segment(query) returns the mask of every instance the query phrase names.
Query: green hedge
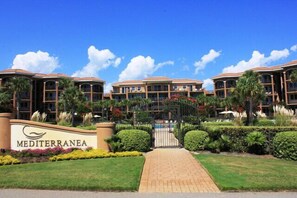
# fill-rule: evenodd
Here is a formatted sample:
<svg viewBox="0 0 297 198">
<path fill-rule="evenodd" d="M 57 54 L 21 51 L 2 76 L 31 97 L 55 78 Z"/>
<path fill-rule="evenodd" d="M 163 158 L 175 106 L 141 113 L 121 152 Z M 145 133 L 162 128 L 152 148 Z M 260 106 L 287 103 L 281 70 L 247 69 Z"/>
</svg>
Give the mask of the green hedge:
<svg viewBox="0 0 297 198">
<path fill-rule="evenodd" d="M 145 131 L 141 130 L 132 129 L 130 130 L 122 130 L 116 135 L 119 137 L 124 150 L 127 151 L 139 151 L 144 152 L 149 150 L 150 148 L 151 139 L 149 134 Z"/>
<path fill-rule="evenodd" d="M 234 123 L 232 122 L 204 122 L 200 124 L 203 126 L 234 126 Z"/>
<path fill-rule="evenodd" d="M 276 135 L 273 141 L 274 155 L 275 156 L 279 158 L 282 158 L 294 160 L 296 161 L 297 159 L 297 131 L 292 131 L 290 132 L 283 132 L 276 134 Z"/>
<path fill-rule="evenodd" d="M 272 142 L 275 135 L 280 132 L 289 131 L 297 131 L 297 127 L 289 126 L 288 127 L 284 126 L 251 126 L 221 126 L 223 127 L 215 126 L 202 126 L 202 130 L 206 131 L 210 134 L 209 135 L 212 140 L 216 140 L 220 138 L 223 134 L 229 136 L 231 141 L 230 147 L 230 151 L 241 152 L 247 152 L 248 148 L 247 142 L 245 140 L 247 134 L 256 131 L 262 132 L 265 136 L 267 140 L 267 142 L 264 149 L 265 153 L 272 153 L 273 151 L 273 147 Z"/>
<path fill-rule="evenodd" d="M 208 142 L 208 133 L 204 131 L 196 130 L 191 131 L 187 132 L 184 138 L 184 145 L 187 150 L 193 151 L 204 150 L 205 147 L 207 142 Z"/>
<path fill-rule="evenodd" d="M 149 133 L 150 135 L 152 132 L 152 125 L 149 124 L 145 125 L 137 125 L 133 126 L 129 124 L 117 124 L 116 127 L 115 132 L 118 133 L 119 131 L 132 129 L 136 129 L 145 131 Z"/>
</svg>

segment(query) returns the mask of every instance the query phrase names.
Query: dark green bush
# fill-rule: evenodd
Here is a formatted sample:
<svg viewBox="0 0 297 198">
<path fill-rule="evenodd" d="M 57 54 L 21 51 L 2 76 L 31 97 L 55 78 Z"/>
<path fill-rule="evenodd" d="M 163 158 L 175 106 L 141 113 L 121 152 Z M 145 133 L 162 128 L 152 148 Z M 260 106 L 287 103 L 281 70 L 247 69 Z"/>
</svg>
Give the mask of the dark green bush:
<svg viewBox="0 0 297 198">
<path fill-rule="evenodd" d="M 263 133 L 256 131 L 255 131 L 248 134 L 247 135 L 245 139 L 247 143 L 249 150 L 249 152 L 257 154 L 263 154 L 264 152 L 264 147 L 267 140 L 266 141 L 266 137 Z"/>
<path fill-rule="evenodd" d="M 208 136 L 207 132 L 203 131 L 195 130 L 194 131 L 190 131 L 186 133 L 184 140 L 184 145 L 187 150 L 193 151 L 204 150 L 206 144 L 208 140 Z"/>
<path fill-rule="evenodd" d="M 119 137 L 122 144 L 124 150 L 127 151 L 139 151 L 144 152 L 149 150 L 150 149 L 150 145 L 151 139 L 149 134 L 145 131 L 141 130 L 132 129 L 130 130 L 122 130 L 116 135 Z"/>
<path fill-rule="evenodd" d="M 273 150 L 272 141 L 275 135 L 280 132 L 289 131 L 297 131 L 297 127 L 293 126 L 265 126 L 267 127 L 261 126 L 263 127 L 257 126 L 221 126 L 223 127 L 217 126 L 202 126 L 202 130 L 206 131 L 209 133 L 210 139 L 215 140 L 216 140 L 220 139 L 221 135 L 228 135 L 230 138 L 231 143 L 230 144 L 230 151 L 235 152 L 245 152 L 248 150 L 248 146 L 246 140 L 245 142 L 245 137 L 250 133 L 254 131 L 258 131 L 263 133 L 265 136 L 267 141 L 264 147 L 264 151 L 270 152 L 271 154 Z"/>
<path fill-rule="evenodd" d="M 275 125 L 273 121 L 268 119 L 261 119 L 257 120 L 258 121 L 254 124 L 257 126 L 274 126 Z"/>
<path fill-rule="evenodd" d="M 114 152 L 119 152 L 123 151 L 123 145 L 120 138 L 116 135 L 113 135 L 112 137 L 105 140 L 108 144 L 111 151 Z"/>
<path fill-rule="evenodd" d="M 231 147 L 231 140 L 229 136 L 224 134 L 223 134 L 218 138 L 220 139 L 209 139 L 207 146 L 207 149 L 211 151 L 212 152 L 216 153 L 220 153 L 222 151 L 229 151 Z"/>
<path fill-rule="evenodd" d="M 276 134 L 273 141 L 274 155 L 275 156 L 279 158 L 282 158 L 289 159 L 297 161 L 297 131 L 292 131 L 290 132 L 283 132 Z"/>
<path fill-rule="evenodd" d="M 220 153 L 220 144 L 219 140 L 213 140 L 215 141 L 210 141 L 207 145 L 207 149 L 214 153 Z"/>
</svg>

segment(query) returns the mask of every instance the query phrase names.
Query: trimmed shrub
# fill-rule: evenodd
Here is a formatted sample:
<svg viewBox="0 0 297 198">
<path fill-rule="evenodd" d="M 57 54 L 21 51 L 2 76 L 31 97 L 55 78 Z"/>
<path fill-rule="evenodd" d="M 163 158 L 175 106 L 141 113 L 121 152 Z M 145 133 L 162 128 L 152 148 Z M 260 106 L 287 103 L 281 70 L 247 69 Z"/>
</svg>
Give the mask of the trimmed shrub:
<svg viewBox="0 0 297 198">
<path fill-rule="evenodd" d="M 203 126 L 234 126 L 234 123 L 232 122 L 204 122 L 200 124 Z"/>
<path fill-rule="evenodd" d="M 265 135 L 263 133 L 256 131 L 255 131 L 248 134 L 247 135 L 245 139 L 249 148 L 249 152 L 257 154 L 263 154 L 264 152 L 264 146 L 267 140 L 266 139 Z"/>
<path fill-rule="evenodd" d="M 207 132 L 204 131 L 194 130 L 186 133 L 184 140 L 184 145 L 187 150 L 193 151 L 204 150 L 206 144 L 208 140 L 208 136 Z"/>
<path fill-rule="evenodd" d="M 119 137 L 125 151 L 142 151 L 144 152 L 149 150 L 150 149 L 150 145 L 151 139 L 149 134 L 145 131 L 141 130 L 132 129 L 130 130 L 124 130 L 120 131 L 117 135 Z"/>
<path fill-rule="evenodd" d="M 276 157 L 280 158 L 289 159 L 297 161 L 297 131 L 293 131 L 289 132 L 283 132 L 276 134 L 273 141 L 274 155 Z"/>
<path fill-rule="evenodd" d="M 152 132 L 152 125 L 149 124 L 145 125 L 137 125 L 133 126 L 130 124 L 117 124 L 116 127 L 115 132 L 116 130 L 116 134 L 117 133 L 123 130 L 134 129 L 142 130 L 148 132 L 150 135 Z"/>
</svg>

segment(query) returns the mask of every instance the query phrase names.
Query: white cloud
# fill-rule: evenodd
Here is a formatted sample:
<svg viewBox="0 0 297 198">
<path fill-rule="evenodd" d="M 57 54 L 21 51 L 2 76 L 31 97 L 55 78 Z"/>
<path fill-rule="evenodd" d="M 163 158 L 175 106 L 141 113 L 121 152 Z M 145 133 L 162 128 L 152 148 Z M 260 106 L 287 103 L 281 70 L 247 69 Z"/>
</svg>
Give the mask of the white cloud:
<svg viewBox="0 0 297 198">
<path fill-rule="evenodd" d="M 121 62 L 121 58 L 117 57 L 108 49 L 99 50 L 94 47 L 95 46 L 90 46 L 88 49 L 88 55 L 89 63 L 82 68 L 81 70 L 77 70 L 72 76 L 75 77 L 97 77 L 99 71 L 107 68 L 111 66 L 117 67 Z"/>
<path fill-rule="evenodd" d="M 232 65 L 227 67 L 223 69 L 223 73 L 234 72 L 242 72 L 247 70 L 250 69 L 261 66 L 264 66 L 272 62 L 288 57 L 290 53 L 288 49 L 284 49 L 282 50 L 272 50 L 269 56 L 265 57 L 265 55 L 260 53 L 259 51 L 253 51 L 252 56 L 248 61 L 243 60 L 239 61 L 236 65 Z"/>
<path fill-rule="evenodd" d="M 50 56 L 49 53 L 45 52 L 38 50 L 40 51 L 34 52 L 28 52 L 24 54 L 17 54 L 13 61 L 12 69 L 21 69 L 28 70 L 32 72 L 41 73 L 50 73 L 54 71 L 55 69 L 59 67 L 59 63 L 57 57 Z"/>
<path fill-rule="evenodd" d="M 297 44 L 295 45 L 293 45 L 290 49 L 290 50 L 295 52 L 296 50 L 297 52 Z"/>
<path fill-rule="evenodd" d="M 211 49 L 208 54 L 202 56 L 200 60 L 195 62 L 194 65 L 196 67 L 195 72 L 196 75 L 199 71 L 204 69 L 207 64 L 213 61 L 218 57 L 221 55 L 221 51 L 216 51 L 213 49 Z"/>
<path fill-rule="evenodd" d="M 214 83 L 212 79 L 208 78 L 208 79 L 203 80 L 203 88 L 212 89 L 213 89 L 213 83 Z"/>
<path fill-rule="evenodd" d="M 119 81 L 129 80 L 146 78 L 148 76 L 152 74 L 156 71 L 163 66 L 168 65 L 172 65 L 175 63 L 172 61 L 168 61 L 156 64 L 155 65 L 155 60 L 153 59 L 149 56 L 145 57 L 140 55 L 131 59 L 126 68 L 120 73 L 119 77 Z"/>
</svg>

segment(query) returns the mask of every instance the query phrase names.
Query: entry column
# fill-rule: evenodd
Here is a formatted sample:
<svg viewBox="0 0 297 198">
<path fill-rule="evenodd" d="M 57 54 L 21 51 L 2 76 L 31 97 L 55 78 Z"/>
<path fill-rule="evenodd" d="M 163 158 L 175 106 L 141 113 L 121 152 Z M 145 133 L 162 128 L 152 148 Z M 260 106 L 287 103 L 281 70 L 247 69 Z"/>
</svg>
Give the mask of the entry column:
<svg viewBox="0 0 297 198">
<path fill-rule="evenodd" d="M 105 140 L 111 137 L 114 133 L 115 127 L 115 123 L 109 122 L 105 122 L 101 123 L 97 123 L 96 125 L 97 137 L 97 148 L 102 149 L 106 151 L 110 151 L 109 147 L 106 141 Z"/>
<path fill-rule="evenodd" d="M 0 149 L 10 149 L 11 147 L 11 127 L 10 123 L 11 113 L 0 113 Z"/>
</svg>

